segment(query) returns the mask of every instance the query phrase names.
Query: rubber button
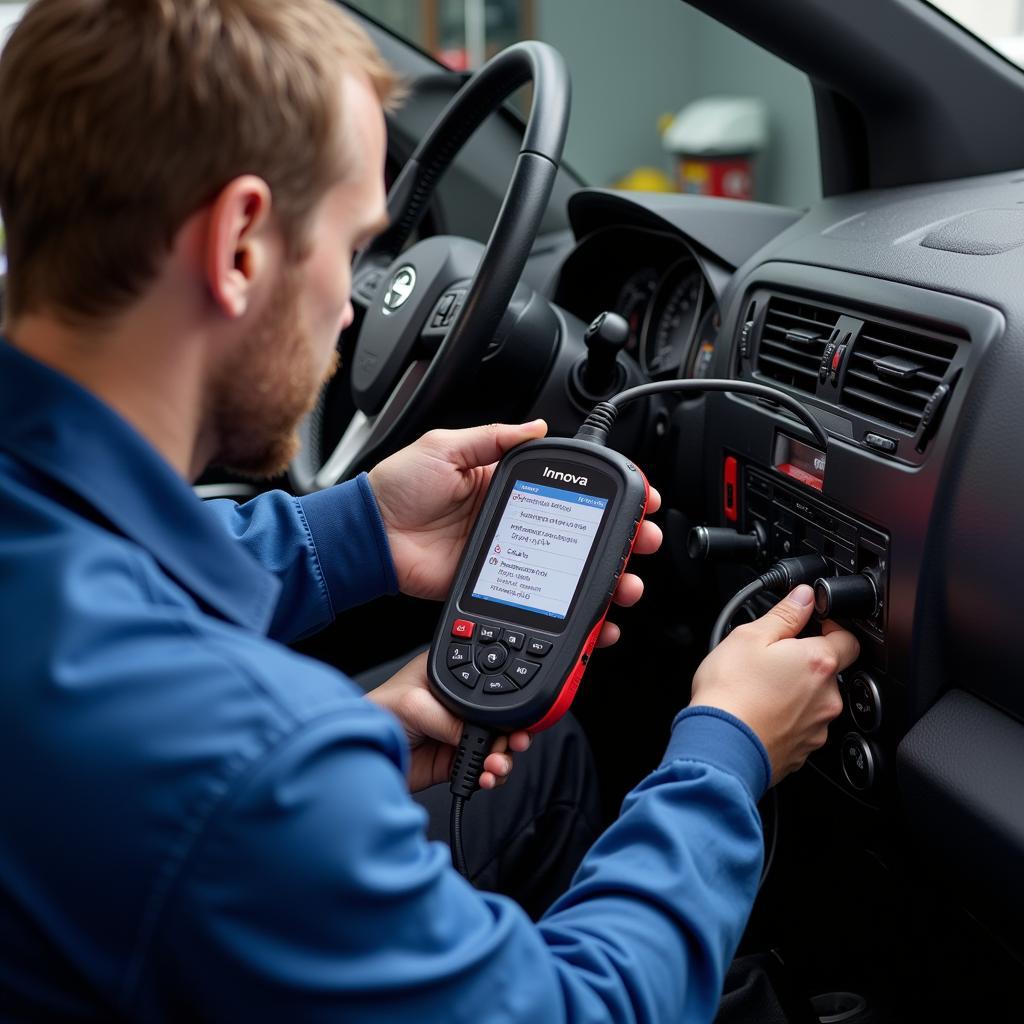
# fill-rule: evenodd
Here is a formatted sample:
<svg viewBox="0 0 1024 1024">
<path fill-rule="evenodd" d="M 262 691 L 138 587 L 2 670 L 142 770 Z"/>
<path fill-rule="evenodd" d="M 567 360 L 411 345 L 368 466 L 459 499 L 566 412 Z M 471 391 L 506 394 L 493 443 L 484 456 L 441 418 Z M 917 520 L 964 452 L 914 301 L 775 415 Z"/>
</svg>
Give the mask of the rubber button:
<svg viewBox="0 0 1024 1024">
<path fill-rule="evenodd" d="M 518 688 L 512 680 L 503 675 L 487 675 L 483 676 L 482 692 L 487 693 L 495 694 L 516 692 Z"/>
<path fill-rule="evenodd" d="M 478 637 L 479 641 L 496 642 L 499 638 L 501 631 L 500 627 L 488 625 L 480 624 L 479 628 Z"/>
<path fill-rule="evenodd" d="M 525 633 L 505 629 L 502 639 L 505 645 L 514 650 L 521 650 L 525 642 Z"/>
<path fill-rule="evenodd" d="M 541 657 L 545 656 L 550 650 L 552 646 L 551 642 L 531 637 L 526 646 L 527 652 L 536 656 Z"/>
<path fill-rule="evenodd" d="M 450 670 L 453 676 L 462 684 L 471 689 L 475 688 L 480 675 L 479 671 L 472 665 L 464 665 L 451 668 Z"/>
<path fill-rule="evenodd" d="M 500 669 L 505 663 L 508 657 L 508 651 L 498 643 L 493 645 L 479 649 L 477 655 L 477 662 L 481 669 L 486 672 L 494 672 Z"/>
<path fill-rule="evenodd" d="M 472 621 L 461 619 L 457 619 L 453 624 L 451 631 L 453 637 L 469 639 L 473 636 L 475 625 Z"/>
<path fill-rule="evenodd" d="M 506 673 L 520 688 L 530 682 L 539 670 L 541 666 L 538 664 L 526 661 L 522 659 L 515 659 L 506 671 Z"/>
<path fill-rule="evenodd" d="M 450 669 L 464 665 L 471 664 L 472 656 L 471 652 L 472 650 L 471 646 L 467 644 L 450 644 L 448 649 L 447 658 L 447 664 Z"/>
</svg>

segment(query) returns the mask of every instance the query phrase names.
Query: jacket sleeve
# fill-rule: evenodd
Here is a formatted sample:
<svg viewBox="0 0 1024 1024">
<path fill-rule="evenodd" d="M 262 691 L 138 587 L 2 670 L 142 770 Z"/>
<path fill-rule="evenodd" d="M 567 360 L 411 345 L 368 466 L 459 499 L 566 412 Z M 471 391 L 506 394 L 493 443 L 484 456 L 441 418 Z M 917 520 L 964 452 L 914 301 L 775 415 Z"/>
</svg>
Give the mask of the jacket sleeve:
<svg viewBox="0 0 1024 1024">
<path fill-rule="evenodd" d="M 397 579 L 383 522 L 366 473 L 353 480 L 299 499 L 280 491 L 267 492 L 242 505 L 226 500 L 208 501 L 207 507 L 264 568 L 275 574 L 283 586 L 268 635 L 288 644 L 327 627 L 342 610 L 397 591 Z"/>
<path fill-rule="evenodd" d="M 145 1020 L 162 1020 L 199 1011 L 208 1019 L 375 1022 L 619 1022 L 712 1021 L 726 966 L 733 955 L 752 905 L 762 861 L 761 827 L 755 801 L 768 783 L 768 760 L 757 738 L 735 718 L 709 709 L 690 709 L 678 718 L 665 760 L 626 798 L 621 815 L 587 855 L 570 889 L 537 925 L 509 899 L 476 891 L 452 869 L 447 848 L 424 838 L 424 812 L 409 799 L 400 765 L 401 738 L 390 718 L 366 715 L 330 716 L 292 735 L 249 772 L 215 815 L 176 887 L 131 1011 Z"/>
</svg>

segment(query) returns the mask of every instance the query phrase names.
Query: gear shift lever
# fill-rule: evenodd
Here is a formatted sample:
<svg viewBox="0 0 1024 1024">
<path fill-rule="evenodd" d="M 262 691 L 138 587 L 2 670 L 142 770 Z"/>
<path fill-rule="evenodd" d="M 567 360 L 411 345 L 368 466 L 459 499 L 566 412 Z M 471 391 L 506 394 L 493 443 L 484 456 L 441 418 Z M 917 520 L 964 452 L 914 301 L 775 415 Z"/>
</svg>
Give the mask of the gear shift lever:
<svg viewBox="0 0 1024 1024">
<path fill-rule="evenodd" d="M 588 395 L 598 399 L 609 395 L 618 388 L 623 373 L 616 360 L 628 340 L 630 332 L 629 324 L 622 316 L 613 312 L 602 312 L 589 326 L 583 338 L 588 350 L 588 356 L 582 367 L 581 380 L 582 390 Z"/>
</svg>

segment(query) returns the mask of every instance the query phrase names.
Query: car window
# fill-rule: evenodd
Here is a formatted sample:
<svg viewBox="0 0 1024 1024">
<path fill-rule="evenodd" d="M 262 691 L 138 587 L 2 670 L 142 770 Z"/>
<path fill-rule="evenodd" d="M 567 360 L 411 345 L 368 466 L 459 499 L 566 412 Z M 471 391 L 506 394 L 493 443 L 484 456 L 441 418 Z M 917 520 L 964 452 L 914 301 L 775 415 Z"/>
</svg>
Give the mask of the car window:
<svg viewBox="0 0 1024 1024">
<path fill-rule="evenodd" d="M 573 115 L 565 152 L 565 160 L 584 181 L 593 185 L 730 194 L 801 207 L 820 199 L 821 191 L 813 95 L 807 76 L 679 0 L 498 0 L 356 0 L 352 5 L 453 69 L 472 69 L 499 50 L 520 39 L 537 38 L 551 43 L 564 54 L 573 77 Z"/>
<path fill-rule="evenodd" d="M 22 2 L 13 3 L 8 0 L 0 0 L 0 49 L 1 49 L 11 29 L 20 17 L 26 5 Z"/>
<path fill-rule="evenodd" d="M 1024 68 L 1024 0 L 986 0 L 982 4 L 976 0 L 931 0 L 931 4 L 1019 67 Z"/>
<path fill-rule="evenodd" d="M 597 6 L 590 0 L 360 0 L 350 4 L 454 70 L 470 70 L 503 48 L 521 39 L 536 38 L 552 43 L 566 58 L 574 81 L 573 114 L 565 151 L 566 163 L 589 185 L 729 195 L 800 207 L 814 203 L 821 195 L 813 96 L 807 76 L 679 0 L 604 0 Z M 26 5 L 0 0 L 0 47 Z M 942 0 L 949 6 L 971 7 L 972 0 Z M 0 222 L 0 273 L 6 270 Z M 1018 7 L 1023 0 L 1004 0 L 997 6 Z"/>
</svg>

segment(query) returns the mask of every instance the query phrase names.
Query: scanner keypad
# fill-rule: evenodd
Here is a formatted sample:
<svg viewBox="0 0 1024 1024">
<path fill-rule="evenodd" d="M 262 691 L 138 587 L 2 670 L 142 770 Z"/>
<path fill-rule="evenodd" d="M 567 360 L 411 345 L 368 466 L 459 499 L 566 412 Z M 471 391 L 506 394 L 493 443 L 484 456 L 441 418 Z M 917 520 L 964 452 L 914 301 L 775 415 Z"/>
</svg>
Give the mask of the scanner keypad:
<svg viewBox="0 0 1024 1024">
<path fill-rule="evenodd" d="M 505 628 L 494 624 L 458 619 L 452 622 L 449 633 L 452 638 L 447 651 L 447 665 L 453 677 L 461 684 L 470 689 L 476 689 L 482 678 L 481 692 L 488 694 L 503 694 L 512 693 L 529 685 L 541 668 L 541 664 L 533 659 L 546 657 L 553 645 L 551 641 L 528 635 L 525 631 Z"/>
</svg>

